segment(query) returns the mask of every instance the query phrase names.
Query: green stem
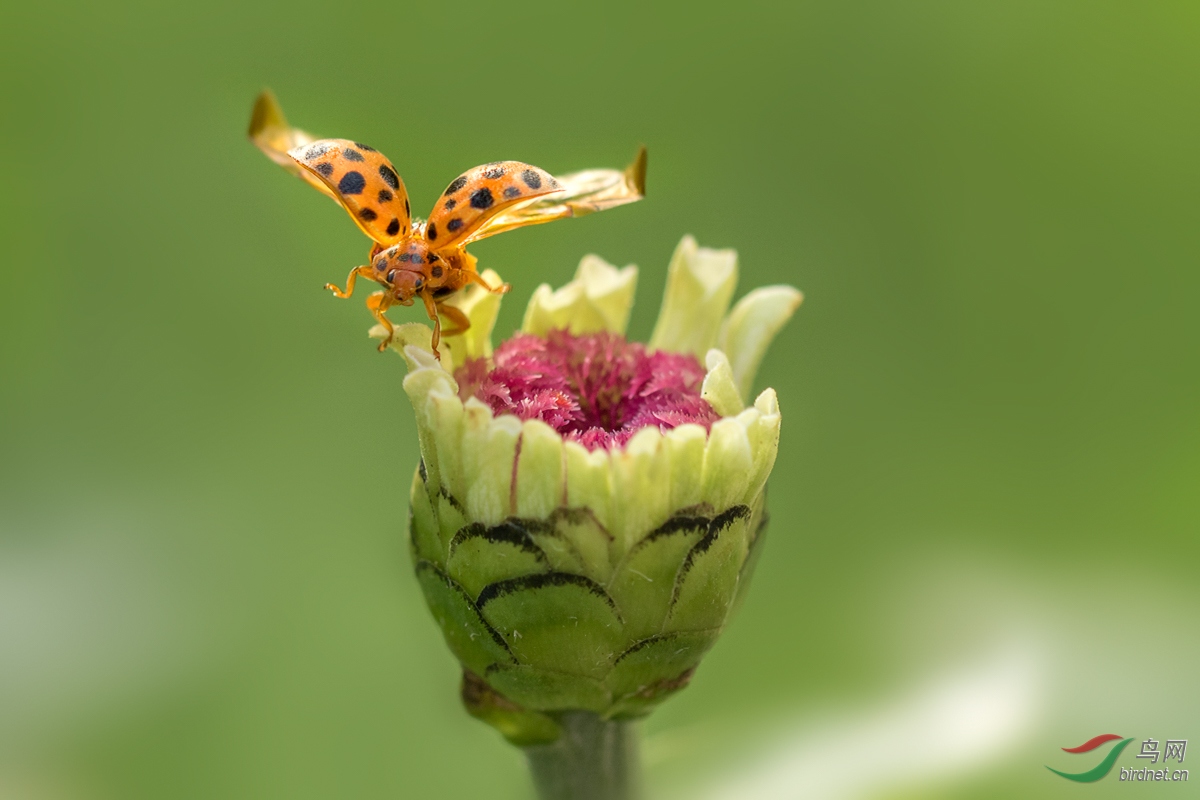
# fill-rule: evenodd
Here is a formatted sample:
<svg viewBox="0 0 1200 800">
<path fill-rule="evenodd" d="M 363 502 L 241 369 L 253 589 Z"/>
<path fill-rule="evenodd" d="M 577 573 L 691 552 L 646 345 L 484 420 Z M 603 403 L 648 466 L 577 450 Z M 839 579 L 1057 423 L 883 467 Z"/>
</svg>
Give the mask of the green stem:
<svg viewBox="0 0 1200 800">
<path fill-rule="evenodd" d="M 565 712 L 558 719 L 564 731 L 554 743 L 524 748 L 540 800 L 638 800 L 640 793 L 639 755 L 636 722 L 607 721 L 590 712 Z"/>
</svg>

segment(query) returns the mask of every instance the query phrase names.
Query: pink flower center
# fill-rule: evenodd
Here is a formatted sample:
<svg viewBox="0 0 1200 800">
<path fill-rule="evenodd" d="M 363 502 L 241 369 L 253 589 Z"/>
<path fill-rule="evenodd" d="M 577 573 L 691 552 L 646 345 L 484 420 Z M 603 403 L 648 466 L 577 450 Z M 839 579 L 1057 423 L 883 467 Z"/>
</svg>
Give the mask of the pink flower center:
<svg viewBox="0 0 1200 800">
<path fill-rule="evenodd" d="M 576 336 L 559 329 L 543 338 L 528 334 L 517 334 L 496 349 L 490 370 L 486 359 L 471 360 L 455 371 L 462 398 L 477 397 L 489 406 L 494 414 L 513 414 L 522 419 L 540 419 L 568 438 L 579 442 L 590 450 L 623 446 L 639 429 L 652 426 L 664 431 L 689 422 L 709 428 L 719 417 L 699 393 L 706 372 L 694 356 L 660 351 L 649 354 L 643 344 L 627 342 L 621 335 L 604 332 Z"/>
</svg>

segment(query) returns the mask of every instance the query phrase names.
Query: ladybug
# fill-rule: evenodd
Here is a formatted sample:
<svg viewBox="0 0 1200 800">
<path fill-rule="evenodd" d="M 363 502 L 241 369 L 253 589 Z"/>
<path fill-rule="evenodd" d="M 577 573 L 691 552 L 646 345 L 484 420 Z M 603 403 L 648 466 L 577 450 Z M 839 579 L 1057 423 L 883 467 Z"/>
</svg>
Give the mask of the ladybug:
<svg viewBox="0 0 1200 800">
<path fill-rule="evenodd" d="M 427 221 L 412 217 L 406 188 L 391 160 L 364 143 L 341 139 L 318 139 L 289 126 L 274 96 L 266 90 L 254 102 L 249 137 L 270 158 L 340 204 L 373 243 L 368 263 L 350 270 L 344 290 L 329 282 L 324 286 L 340 299 L 352 296 L 358 277 L 372 279 L 383 287 L 369 296 L 365 305 L 388 333 L 378 348 L 385 351 L 395 331 L 385 312 L 394 305 L 411 306 L 419 298 L 434 325 L 432 347 L 436 356 L 441 337 L 464 333 L 471 322 L 459 308 L 444 301 L 472 282 L 495 294 L 509 291 L 508 283 L 493 287 L 478 274 L 475 258 L 464 249 L 471 242 L 516 228 L 599 211 L 641 199 L 645 192 L 646 149 L 641 147 L 633 163 L 625 170 L 595 169 L 556 177 L 535 166 L 517 161 L 498 161 L 476 167 L 456 177 L 439 197 Z M 453 327 L 443 331 L 443 316 Z"/>
</svg>

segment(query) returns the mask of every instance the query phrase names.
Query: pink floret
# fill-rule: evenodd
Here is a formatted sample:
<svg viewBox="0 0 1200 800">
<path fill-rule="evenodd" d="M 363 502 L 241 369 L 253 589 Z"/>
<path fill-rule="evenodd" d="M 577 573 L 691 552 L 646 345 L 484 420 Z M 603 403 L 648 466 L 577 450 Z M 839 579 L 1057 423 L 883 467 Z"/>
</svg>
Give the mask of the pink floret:
<svg viewBox="0 0 1200 800">
<path fill-rule="evenodd" d="M 486 403 L 495 414 L 514 414 L 522 419 L 538 419 L 591 450 L 623 446 L 639 429 L 652 426 L 664 431 L 690 422 L 707 428 L 719 417 L 699 392 L 706 371 L 692 355 L 663 352 L 648 353 L 643 344 L 627 342 L 622 336 L 605 332 L 576 336 L 564 331 L 551 331 L 545 338 L 519 333 L 497 348 L 490 369 L 486 359 L 471 360 L 455 371 L 462 399 L 474 396 Z"/>
</svg>

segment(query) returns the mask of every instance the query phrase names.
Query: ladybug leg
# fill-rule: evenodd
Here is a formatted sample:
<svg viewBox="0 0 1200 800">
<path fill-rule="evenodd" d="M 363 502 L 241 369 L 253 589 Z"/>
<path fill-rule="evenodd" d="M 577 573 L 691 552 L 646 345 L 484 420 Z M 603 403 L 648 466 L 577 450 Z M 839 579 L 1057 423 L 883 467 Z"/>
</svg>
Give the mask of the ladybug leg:
<svg viewBox="0 0 1200 800">
<path fill-rule="evenodd" d="M 391 298 L 385 291 L 378 291 L 371 294 L 366 301 L 366 306 L 375 318 L 387 331 L 387 335 L 377 348 L 381 352 L 385 351 L 393 339 L 394 331 L 394 326 L 386 316 L 384 312 L 394 303 Z"/>
<path fill-rule="evenodd" d="M 443 336 L 449 336 L 460 335 L 470 329 L 471 325 L 470 320 L 462 310 L 455 306 L 444 304 L 437 304 L 437 310 L 441 315 L 446 317 L 455 327 L 443 331 Z"/>
<path fill-rule="evenodd" d="M 440 361 L 440 354 L 438 350 L 441 337 L 441 323 L 436 304 L 430 291 L 426 290 L 420 294 L 428 315 L 434 324 L 431 344 L 433 352 L 436 358 Z"/>
<path fill-rule="evenodd" d="M 497 294 L 506 294 L 512 287 L 507 283 L 503 283 L 498 287 L 493 287 L 476 272 L 467 270 L 463 271 L 468 281 L 473 282 L 478 284 L 488 291 Z"/>
<path fill-rule="evenodd" d="M 324 288 L 333 292 L 336 297 L 343 298 L 348 298 L 353 294 L 356 278 L 360 275 L 369 275 L 372 271 L 372 267 L 368 265 L 357 267 L 351 270 L 347 278 L 345 290 L 339 290 L 335 284 L 331 283 L 326 283 Z"/>
</svg>

